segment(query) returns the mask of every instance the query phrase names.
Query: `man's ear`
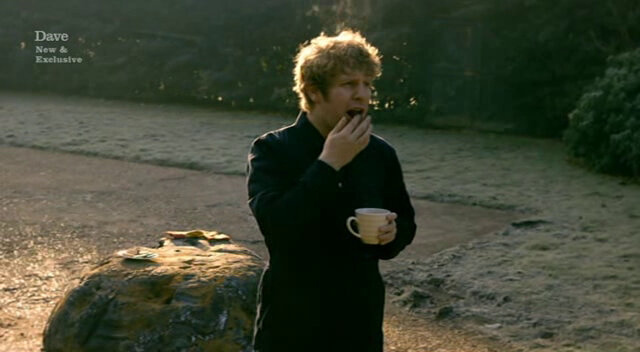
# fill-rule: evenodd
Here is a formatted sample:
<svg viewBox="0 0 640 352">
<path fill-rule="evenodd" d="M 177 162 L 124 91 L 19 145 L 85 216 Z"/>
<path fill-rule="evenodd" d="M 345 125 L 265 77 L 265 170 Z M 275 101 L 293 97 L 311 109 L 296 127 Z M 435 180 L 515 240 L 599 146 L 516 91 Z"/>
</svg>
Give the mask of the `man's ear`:
<svg viewBox="0 0 640 352">
<path fill-rule="evenodd" d="M 321 102 L 324 97 L 323 97 L 322 93 L 317 87 L 313 86 L 309 86 L 305 88 L 305 92 L 314 104 Z"/>
</svg>

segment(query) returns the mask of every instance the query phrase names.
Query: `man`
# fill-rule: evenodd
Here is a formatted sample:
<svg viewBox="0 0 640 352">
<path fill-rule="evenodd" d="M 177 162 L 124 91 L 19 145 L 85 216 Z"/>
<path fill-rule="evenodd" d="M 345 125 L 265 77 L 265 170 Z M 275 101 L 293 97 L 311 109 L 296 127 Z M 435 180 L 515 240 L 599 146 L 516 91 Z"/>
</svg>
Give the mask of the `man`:
<svg viewBox="0 0 640 352">
<path fill-rule="evenodd" d="M 358 32 L 344 31 L 335 37 L 320 35 L 301 48 L 295 60 L 295 90 L 298 94 L 302 111 L 293 125 L 265 134 L 253 142 L 248 160 L 248 184 L 249 204 L 264 237 L 269 253 L 269 262 L 260 282 L 254 344 L 255 352 L 318 351 L 381 352 L 383 348 L 382 328 L 385 292 L 378 266 L 378 259 L 391 259 L 412 241 L 415 234 L 414 211 L 404 185 L 401 169 L 394 149 L 382 139 L 372 134 L 371 118 L 367 113 L 372 91 L 372 83 L 381 73 L 378 50 L 369 44 Z M 356 208 L 386 208 L 392 212 L 387 218 L 388 224 L 380 227 L 377 245 L 365 244 L 347 231 L 346 221 Z"/>
</svg>

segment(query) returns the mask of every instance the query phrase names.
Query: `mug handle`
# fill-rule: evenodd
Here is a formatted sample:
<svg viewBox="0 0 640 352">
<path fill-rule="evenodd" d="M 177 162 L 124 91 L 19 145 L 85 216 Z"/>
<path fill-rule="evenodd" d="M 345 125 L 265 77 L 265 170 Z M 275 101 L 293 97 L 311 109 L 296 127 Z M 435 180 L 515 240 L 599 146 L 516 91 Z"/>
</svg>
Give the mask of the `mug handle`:
<svg viewBox="0 0 640 352">
<path fill-rule="evenodd" d="M 352 229 L 351 224 L 352 221 L 356 221 L 357 223 L 357 218 L 353 216 L 351 216 L 347 219 L 346 224 L 346 226 L 349 231 L 355 236 L 359 238 L 362 238 L 361 235 L 356 232 Z"/>
</svg>

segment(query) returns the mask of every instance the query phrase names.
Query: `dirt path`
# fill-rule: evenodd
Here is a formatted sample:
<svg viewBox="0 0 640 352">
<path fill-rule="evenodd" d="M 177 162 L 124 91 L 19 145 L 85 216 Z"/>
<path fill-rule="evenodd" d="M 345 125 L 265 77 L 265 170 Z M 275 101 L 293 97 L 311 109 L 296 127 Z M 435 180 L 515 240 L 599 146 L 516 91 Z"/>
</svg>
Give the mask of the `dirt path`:
<svg viewBox="0 0 640 352">
<path fill-rule="evenodd" d="M 257 227 L 246 205 L 244 177 L 232 176 L 30 149 L 0 146 L 0 181 L 2 185 L 0 192 L 0 264 L 3 268 L 0 287 L 0 350 L 15 351 L 36 351 L 40 346 L 41 333 L 49 312 L 68 286 L 75 284 L 82 271 L 95 265 L 102 257 L 120 249 L 136 245 L 154 246 L 164 230 L 200 228 L 216 229 L 232 235 L 234 240 L 256 251 L 266 258 L 266 251 Z M 435 203 L 423 200 L 414 200 L 420 230 L 413 246 L 402 255 L 406 259 L 418 259 L 499 229 L 517 216 L 512 213 L 476 207 Z M 489 351 L 492 342 L 431 322 L 388 304 L 386 328 L 389 351 L 478 351 Z"/>
</svg>

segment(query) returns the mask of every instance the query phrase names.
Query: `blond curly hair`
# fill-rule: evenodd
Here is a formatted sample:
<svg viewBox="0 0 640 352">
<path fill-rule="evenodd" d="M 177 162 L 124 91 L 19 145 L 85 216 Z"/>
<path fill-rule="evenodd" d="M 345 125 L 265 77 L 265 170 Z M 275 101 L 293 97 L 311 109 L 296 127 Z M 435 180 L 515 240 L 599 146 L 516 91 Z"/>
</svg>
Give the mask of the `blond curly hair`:
<svg viewBox="0 0 640 352">
<path fill-rule="evenodd" d="M 295 66 L 293 71 L 294 77 L 294 85 L 293 89 L 299 97 L 299 105 L 302 110 L 309 112 L 314 105 L 307 92 L 308 87 L 315 87 L 326 97 L 330 87 L 335 77 L 341 74 L 353 72 L 362 73 L 374 79 L 381 75 L 381 56 L 378 49 L 370 44 L 359 32 L 351 30 L 344 30 L 335 36 L 327 36 L 323 33 L 313 39 L 302 44 L 294 60 Z"/>
</svg>

